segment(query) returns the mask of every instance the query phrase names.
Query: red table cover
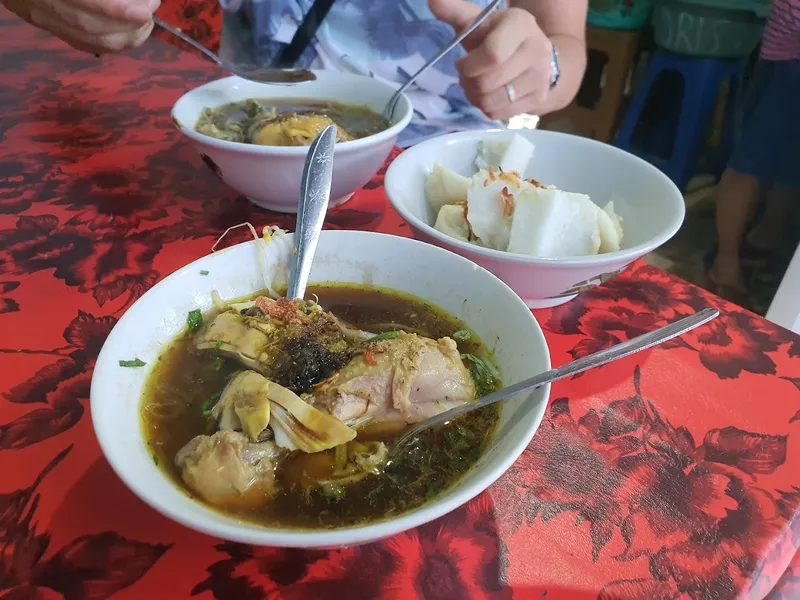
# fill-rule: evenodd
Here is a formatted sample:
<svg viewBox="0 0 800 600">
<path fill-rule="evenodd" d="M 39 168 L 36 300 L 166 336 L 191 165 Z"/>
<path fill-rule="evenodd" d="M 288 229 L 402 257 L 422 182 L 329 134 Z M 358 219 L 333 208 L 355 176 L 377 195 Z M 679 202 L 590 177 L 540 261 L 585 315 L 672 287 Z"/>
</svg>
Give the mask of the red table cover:
<svg viewBox="0 0 800 600">
<path fill-rule="evenodd" d="M 226 227 L 245 221 L 292 228 L 294 218 L 258 210 L 217 181 L 170 123 L 169 108 L 185 90 L 211 77 L 207 64 L 153 40 L 132 57 L 95 58 L 75 52 L 2 12 L 0 18 L 0 371 L 0 599 L 4 600 L 164 599 L 471 598 L 665 599 L 800 598 L 800 338 L 643 263 L 562 307 L 537 312 L 556 365 L 643 332 L 709 305 L 722 309 L 722 317 L 676 342 L 553 386 L 548 414 L 529 448 L 503 478 L 475 500 L 435 522 L 376 544 L 331 552 L 251 547 L 206 537 L 170 522 L 146 506 L 121 484 L 99 452 L 87 409 L 92 366 L 104 339 L 125 308 L 158 280 L 206 252 Z M 386 203 L 380 173 L 346 205 L 333 211 L 326 226 L 408 235 L 408 229 Z"/>
</svg>

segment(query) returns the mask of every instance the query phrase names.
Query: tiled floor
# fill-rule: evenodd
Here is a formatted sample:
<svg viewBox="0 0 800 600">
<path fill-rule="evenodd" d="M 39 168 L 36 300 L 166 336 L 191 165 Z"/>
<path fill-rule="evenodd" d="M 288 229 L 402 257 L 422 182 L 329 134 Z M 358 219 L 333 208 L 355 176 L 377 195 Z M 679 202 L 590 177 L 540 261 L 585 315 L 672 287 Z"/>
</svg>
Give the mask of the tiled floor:
<svg viewBox="0 0 800 600">
<path fill-rule="evenodd" d="M 702 186 L 698 189 L 685 195 L 687 207 L 686 219 L 680 231 L 672 240 L 645 258 L 647 262 L 672 273 L 703 288 L 707 284 L 705 274 L 708 260 L 714 251 L 716 242 L 715 215 L 716 188 L 712 185 Z M 751 308 L 760 314 L 765 314 L 781 280 L 791 258 L 791 254 L 774 257 L 770 260 L 751 260 L 743 262 L 743 270 L 750 293 Z M 797 247 L 793 240 L 788 246 Z"/>
</svg>

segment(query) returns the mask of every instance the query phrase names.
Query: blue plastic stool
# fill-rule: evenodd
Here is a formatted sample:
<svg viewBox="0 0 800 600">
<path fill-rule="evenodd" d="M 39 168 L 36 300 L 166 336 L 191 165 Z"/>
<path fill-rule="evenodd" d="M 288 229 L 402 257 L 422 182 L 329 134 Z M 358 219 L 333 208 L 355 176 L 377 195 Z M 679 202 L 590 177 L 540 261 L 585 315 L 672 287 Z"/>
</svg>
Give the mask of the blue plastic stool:
<svg viewBox="0 0 800 600">
<path fill-rule="evenodd" d="M 726 103 L 725 120 L 719 145 L 711 160 L 710 174 L 719 177 L 724 169 L 733 144 L 736 110 L 741 93 L 745 69 L 745 62 L 700 58 L 681 55 L 658 49 L 650 62 L 644 79 L 635 93 L 616 140 L 616 146 L 639 156 L 661 169 L 683 192 L 694 175 L 699 146 L 706 136 L 709 120 L 716 106 L 720 88 L 726 81 L 730 82 L 730 94 Z M 668 159 L 646 153 L 631 147 L 631 141 L 653 87 L 661 75 L 669 71 L 676 71 L 685 79 L 677 129 Z"/>
</svg>

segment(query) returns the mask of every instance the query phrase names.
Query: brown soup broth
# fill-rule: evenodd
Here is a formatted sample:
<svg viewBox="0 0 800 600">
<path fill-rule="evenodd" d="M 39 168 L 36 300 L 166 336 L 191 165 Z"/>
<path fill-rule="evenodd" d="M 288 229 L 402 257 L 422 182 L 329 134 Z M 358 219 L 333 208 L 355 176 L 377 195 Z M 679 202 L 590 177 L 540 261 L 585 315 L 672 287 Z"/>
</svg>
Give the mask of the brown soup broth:
<svg viewBox="0 0 800 600">
<path fill-rule="evenodd" d="M 357 483 L 335 489 L 309 488 L 299 484 L 320 461 L 332 456 L 333 450 L 313 455 L 295 453 L 278 467 L 277 480 L 281 491 L 271 504 L 256 510 L 228 510 L 217 507 L 212 508 L 240 519 L 271 527 L 298 529 L 330 529 L 376 522 L 419 507 L 456 483 L 477 461 L 494 431 L 500 414 L 498 405 L 493 405 L 466 415 L 441 428 L 427 432 L 382 474 L 369 476 Z M 194 497 L 184 485 L 173 459 L 180 448 L 197 435 L 214 431 L 214 424 L 201 414 L 204 402 L 224 387 L 228 376 L 244 368 L 234 361 L 194 350 L 190 335 L 184 333 L 164 350 L 148 379 L 142 400 L 142 427 L 155 463 L 183 490 Z M 465 330 L 462 323 L 419 299 L 380 288 L 330 284 L 310 286 L 307 295 L 316 294 L 321 305 L 352 325 L 378 333 L 401 328 L 436 338 Z M 458 341 L 460 352 L 489 358 L 486 348 L 473 336 L 469 341 Z M 391 446 L 392 436 L 371 435 L 368 439 L 379 439 Z"/>
<path fill-rule="evenodd" d="M 262 106 L 267 114 L 274 110 L 276 116 L 303 115 L 313 115 L 326 116 L 355 139 L 366 137 L 387 129 L 389 124 L 382 116 L 368 106 L 362 105 L 354 105 L 333 101 L 298 98 L 255 98 L 239 102 L 230 103 L 217 108 L 214 112 L 229 122 L 247 123 L 253 119 L 248 113 L 247 104 L 254 103 Z"/>
</svg>

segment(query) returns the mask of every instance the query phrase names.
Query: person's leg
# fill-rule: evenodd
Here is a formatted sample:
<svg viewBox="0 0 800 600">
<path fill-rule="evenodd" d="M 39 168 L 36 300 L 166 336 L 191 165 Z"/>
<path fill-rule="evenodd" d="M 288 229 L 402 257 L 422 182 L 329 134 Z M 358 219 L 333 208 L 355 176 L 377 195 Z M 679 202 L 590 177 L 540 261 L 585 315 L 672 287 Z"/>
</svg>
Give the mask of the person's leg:
<svg viewBox="0 0 800 600">
<path fill-rule="evenodd" d="M 779 252 L 786 249 L 786 238 L 793 219 L 800 203 L 800 189 L 789 187 L 776 186 L 767 195 L 765 211 L 762 217 L 747 236 L 747 243 L 757 250 L 772 252 Z"/>
<path fill-rule="evenodd" d="M 746 287 L 741 271 L 740 252 L 747 226 L 757 206 L 761 185 L 772 183 L 776 161 L 776 152 L 780 152 L 784 135 L 781 122 L 786 104 L 777 81 L 781 74 L 778 62 L 760 61 L 754 72 L 743 107 L 740 135 L 726 170 L 722 177 L 718 188 L 717 211 L 718 255 L 707 276 L 715 286 L 714 291 L 740 304 L 746 303 Z"/>
<path fill-rule="evenodd" d="M 787 61 L 781 67 L 782 74 L 780 81 L 782 86 L 781 95 L 786 98 L 791 108 L 780 115 L 785 136 L 778 154 L 779 160 L 774 173 L 775 190 L 778 196 L 774 224 L 773 236 L 780 239 L 783 249 L 790 250 L 793 255 L 796 250 L 798 236 L 788 228 L 794 225 L 797 214 L 800 209 L 800 60 Z"/>
<path fill-rule="evenodd" d="M 740 258 L 740 251 L 746 227 L 755 210 L 759 195 L 759 180 L 751 175 L 739 173 L 729 167 L 722 176 L 717 192 L 717 211 L 716 220 L 718 239 L 718 254 L 709 274 L 712 280 L 716 285 L 742 292 L 747 291 L 741 273 Z"/>
</svg>

